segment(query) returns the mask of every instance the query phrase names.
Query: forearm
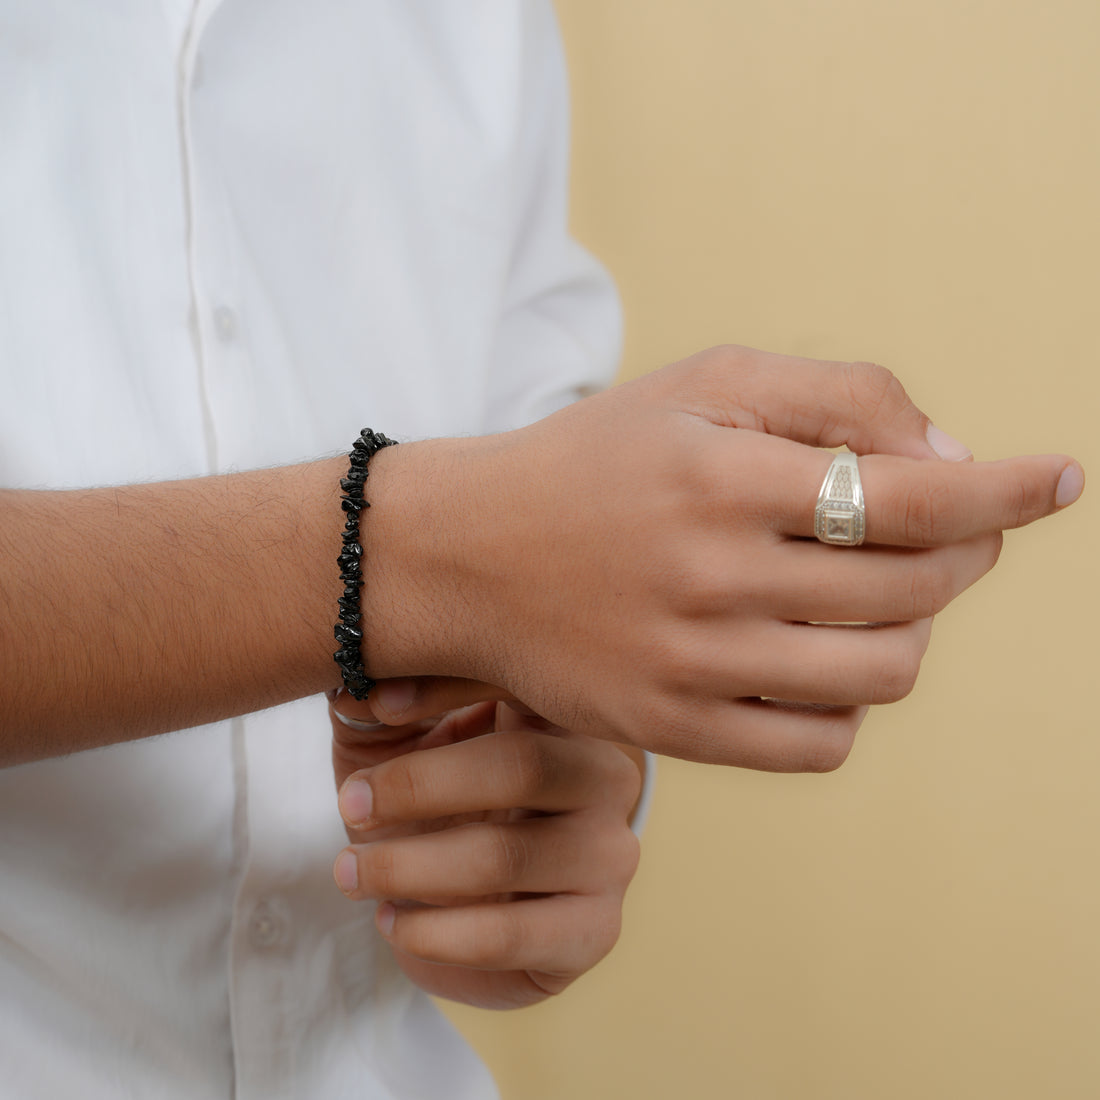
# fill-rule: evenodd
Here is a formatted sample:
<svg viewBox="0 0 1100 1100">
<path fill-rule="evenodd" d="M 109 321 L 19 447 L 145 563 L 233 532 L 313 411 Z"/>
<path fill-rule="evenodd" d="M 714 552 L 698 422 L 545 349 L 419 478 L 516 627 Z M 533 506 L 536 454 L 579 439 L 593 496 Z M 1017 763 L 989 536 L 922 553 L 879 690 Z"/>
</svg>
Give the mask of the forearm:
<svg viewBox="0 0 1100 1100">
<path fill-rule="evenodd" d="M 0 764 L 6 765 L 191 726 L 247 712 L 333 687 L 339 682 L 331 631 L 339 585 L 336 561 L 342 523 L 338 483 L 347 459 L 339 458 L 300 466 L 169 483 L 67 492 L 2 491 L 0 499 Z"/>
</svg>

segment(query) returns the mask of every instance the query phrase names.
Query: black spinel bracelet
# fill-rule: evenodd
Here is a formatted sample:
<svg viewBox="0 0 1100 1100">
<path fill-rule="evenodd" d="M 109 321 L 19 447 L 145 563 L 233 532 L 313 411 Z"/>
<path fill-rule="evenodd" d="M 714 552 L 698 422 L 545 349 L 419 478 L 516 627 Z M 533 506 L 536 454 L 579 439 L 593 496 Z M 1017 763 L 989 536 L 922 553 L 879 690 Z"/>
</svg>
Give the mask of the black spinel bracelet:
<svg viewBox="0 0 1100 1100">
<path fill-rule="evenodd" d="M 377 451 L 397 443 L 382 434 L 364 428 L 354 443 L 349 456 L 350 464 L 347 477 L 340 480 L 342 492 L 341 505 L 346 515 L 341 552 L 337 560 L 344 589 L 338 603 L 340 608 L 339 619 L 334 628 L 334 636 L 340 647 L 333 656 L 340 669 L 347 692 L 355 699 L 365 699 L 376 682 L 365 673 L 361 648 L 362 640 L 360 594 L 362 582 L 362 547 L 359 540 L 360 512 L 370 506 L 363 496 L 369 460 Z"/>
</svg>

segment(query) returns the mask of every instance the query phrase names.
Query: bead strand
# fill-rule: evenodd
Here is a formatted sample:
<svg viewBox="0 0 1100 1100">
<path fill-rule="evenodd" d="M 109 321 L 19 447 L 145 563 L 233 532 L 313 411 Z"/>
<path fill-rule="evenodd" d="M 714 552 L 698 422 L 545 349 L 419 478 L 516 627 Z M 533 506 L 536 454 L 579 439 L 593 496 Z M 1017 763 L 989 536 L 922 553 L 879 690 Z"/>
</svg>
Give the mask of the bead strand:
<svg viewBox="0 0 1100 1100">
<path fill-rule="evenodd" d="M 337 559 L 344 588 L 342 596 L 338 600 L 339 618 L 334 628 L 334 636 L 340 647 L 333 656 L 341 671 L 346 690 L 354 699 L 365 699 L 376 682 L 366 674 L 362 656 L 363 631 L 361 625 L 362 548 L 359 531 L 361 512 L 371 506 L 364 498 L 364 488 L 367 477 L 369 460 L 377 451 L 397 443 L 383 435 L 365 427 L 355 441 L 349 456 L 348 475 L 339 482 L 342 490 L 341 506 L 346 515 L 341 552 Z"/>
</svg>

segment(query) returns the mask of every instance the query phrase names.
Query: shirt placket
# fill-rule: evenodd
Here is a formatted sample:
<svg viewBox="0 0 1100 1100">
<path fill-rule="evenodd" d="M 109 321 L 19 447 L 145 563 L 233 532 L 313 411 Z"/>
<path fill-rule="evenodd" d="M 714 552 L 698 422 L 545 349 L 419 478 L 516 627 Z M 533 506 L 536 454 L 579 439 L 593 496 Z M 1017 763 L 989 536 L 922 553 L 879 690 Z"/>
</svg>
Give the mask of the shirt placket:
<svg viewBox="0 0 1100 1100">
<path fill-rule="evenodd" d="M 190 297 L 190 325 L 197 368 L 197 381 L 203 414 L 208 473 L 219 473 L 238 449 L 236 424 L 240 421 L 240 394 L 236 392 L 238 380 L 246 374 L 248 352 L 234 245 L 232 219 L 220 181 L 214 136 L 203 132 L 198 102 L 209 90 L 201 43 L 220 0 L 197 0 L 182 46 L 178 68 L 178 102 Z"/>
<path fill-rule="evenodd" d="M 219 473 L 239 449 L 239 380 L 246 374 L 248 352 L 230 210 L 219 181 L 216 135 L 204 132 L 199 97 L 214 93 L 203 59 L 202 44 L 220 0 L 196 0 L 180 51 L 177 76 L 178 104 L 190 296 L 190 323 L 204 426 L 208 473 Z M 235 1100 L 273 1100 L 293 1094 L 291 1014 L 294 926 L 290 902 L 279 890 L 277 864 L 263 857 L 267 830 L 256 786 L 264 781 L 249 753 L 249 736 L 244 718 L 232 722 L 235 803 L 233 827 L 237 888 L 229 919 L 227 981 L 233 1047 Z"/>
</svg>

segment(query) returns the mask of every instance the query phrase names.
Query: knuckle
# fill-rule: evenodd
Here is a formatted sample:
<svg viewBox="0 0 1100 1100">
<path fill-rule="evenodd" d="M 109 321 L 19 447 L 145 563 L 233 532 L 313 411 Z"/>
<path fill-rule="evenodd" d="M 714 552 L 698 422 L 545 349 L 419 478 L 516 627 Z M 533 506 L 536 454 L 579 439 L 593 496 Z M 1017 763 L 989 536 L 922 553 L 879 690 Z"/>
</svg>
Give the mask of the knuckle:
<svg viewBox="0 0 1100 1100">
<path fill-rule="evenodd" d="M 612 752 L 603 754 L 606 761 L 604 768 L 601 789 L 608 794 L 614 793 L 617 797 L 614 801 L 620 801 L 629 808 L 633 806 L 641 793 L 642 783 L 642 774 L 637 763 L 623 751 L 612 745 L 608 745 Z"/>
<path fill-rule="evenodd" d="M 745 371 L 753 366 L 755 357 L 750 348 L 730 343 L 722 343 L 706 349 L 693 358 L 697 362 L 705 369 L 713 373 L 719 383 L 726 381 L 731 371 Z"/>
<path fill-rule="evenodd" d="M 728 758 L 728 747 L 710 708 L 703 705 L 698 699 L 697 682 L 686 689 L 682 686 L 665 692 L 647 708 L 638 708 L 629 724 L 625 725 L 623 732 L 648 731 L 647 747 L 657 753 L 689 760 L 710 760 Z"/>
<path fill-rule="evenodd" d="M 850 400 L 854 408 L 872 420 L 886 410 L 902 408 L 908 405 L 908 397 L 901 383 L 893 373 L 879 364 L 868 362 L 851 362 L 843 366 Z"/>
<path fill-rule="evenodd" d="M 711 564 L 701 559 L 700 554 L 693 557 L 665 563 L 660 570 L 661 582 L 666 589 L 669 608 L 678 618 L 696 620 L 712 613 L 721 590 L 719 579 Z"/>
<path fill-rule="evenodd" d="M 914 620 L 929 618 L 946 608 L 956 594 L 957 587 L 952 571 L 935 559 L 926 556 L 914 559 L 909 575 L 909 590 L 906 608 L 908 620 Z"/>
<path fill-rule="evenodd" d="M 409 910 L 399 914 L 391 938 L 393 943 L 402 951 L 417 958 L 428 960 L 443 960 L 454 954 L 446 932 L 447 925 L 440 926 L 440 922 L 434 918 L 439 914 L 432 910 Z"/>
<path fill-rule="evenodd" d="M 949 530 L 953 523 L 953 498 L 946 485 L 927 479 L 923 484 L 911 488 L 903 496 L 900 507 L 901 517 L 900 527 L 903 539 L 909 545 L 921 547 L 934 545 L 940 540 L 942 532 Z"/>
<path fill-rule="evenodd" d="M 394 897 L 400 892 L 397 887 L 397 869 L 395 857 L 392 847 L 384 842 L 365 845 L 359 856 L 359 871 L 363 890 L 372 896 L 381 897 Z"/>
<path fill-rule="evenodd" d="M 690 698 L 709 667 L 705 638 L 689 627 L 683 629 L 666 631 L 650 639 L 646 656 L 647 674 L 664 688 L 663 695 L 668 696 Z M 665 716 L 649 715 L 651 719 L 659 716 L 662 720 L 675 721 L 679 718 L 679 707 L 665 705 L 661 709 L 673 712 Z"/>
<path fill-rule="evenodd" d="M 531 863 L 531 852 L 521 829 L 501 827 L 494 831 L 490 856 L 488 862 L 488 877 L 485 884 L 488 889 L 498 890 L 522 881 Z"/>
<path fill-rule="evenodd" d="M 609 954 L 620 938 L 622 927 L 622 906 L 616 901 L 609 900 L 600 906 L 593 923 L 588 945 L 590 961 L 589 966 L 594 965 Z"/>
<path fill-rule="evenodd" d="M 802 766 L 797 770 L 814 774 L 826 774 L 837 770 L 845 763 L 855 740 L 844 743 L 831 740 L 816 744 L 803 757 Z"/>
<path fill-rule="evenodd" d="M 370 781 L 374 798 L 373 817 L 380 821 L 390 818 L 397 819 L 416 819 L 425 801 L 426 794 L 423 783 L 416 770 L 414 757 L 403 757 L 382 765 L 372 771 Z"/>
<path fill-rule="evenodd" d="M 520 802 L 530 802 L 556 787 L 562 766 L 554 751 L 555 745 L 550 737 L 530 732 L 511 732 L 501 735 L 506 750 L 501 759 L 505 773 L 502 777 L 503 782 Z"/>
<path fill-rule="evenodd" d="M 896 702 L 908 696 L 915 686 L 920 666 L 920 661 L 923 650 L 907 640 L 906 644 L 884 647 L 882 659 L 876 670 L 875 678 L 868 702 L 875 704 Z"/>
<path fill-rule="evenodd" d="M 1021 479 L 1013 485 L 1012 492 L 1013 496 L 1010 509 L 1011 521 L 1007 526 L 1014 528 L 1023 526 L 1043 515 L 1049 510 L 1049 492 L 1042 484 L 1026 479 Z"/>
<path fill-rule="evenodd" d="M 699 446 L 690 436 L 669 441 L 663 445 L 667 460 L 665 471 L 673 476 L 671 481 L 655 483 L 662 489 L 661 504 L 679 523 L 697 522 L 701 518 L 715 514 L 718 506 L 729 497 L 730 485 L 727 469 L 718 461 L 712 448 Z M 671 530 L 656 529 L 651 539 L 651 552 L 659 558 L 663 555 L 669 559 L 668 564 L 676 565 L 682 548 L 680 540 L 670 537 Z"/>
<path fill-rule="evenodd" d="M 1003 547 L 1004 537 L 1000 531 L 988 536 L 989 542 L 990 554 L 987 568 L 987 572 L 997 564 Z"/>
<path fill-rule="evenodd" d="M 836 771 L 844 764 L 850 754 L 861 719 L 846 709 L 825 720 L 819 736 L 810 740 L 794 770 L 807 773 L 824 774 Z"/>
<path fill-rule="evenodd" d="M 622 927 L 622 908 L 620 898 L 611 896 L 585 898 L 582 903 L 573 907 L 563 918 L 573 931 L 568 947 L 561 961 L 564 968 L 576 976 L 591 969 L 610 953 L 620 938 Z"/>
<path fill-rule="evenodd" d="M 483 968 L 508 968 L 520 955 L 524 946 L 524 928 L 511 905 L 499 905 L 492 908 L 491 920 L 487 921 L 483 936 L 477 938 L 470 946 L 470 965 Z"/>
<path fill-rule="evenodd" d="M 608 823 L 606 827 L 587 830 L 583 839 L 583 850 L 587 864 L 586 877 L 592 884 L 591 892 L 597 896 L 621 897 L 635 874 L 640 858 L 640 841 L 625 822 Z"/>
<path fill-rule="evenodd" d="M 618 834 L 612 855 L 612 865 L 616 871 L 615 880 L 624 887 L 633 879 L 639 865 L 641 852 L 641 847 L 639 839 L 629 828 L 623 828 Z"/>
</svg>

